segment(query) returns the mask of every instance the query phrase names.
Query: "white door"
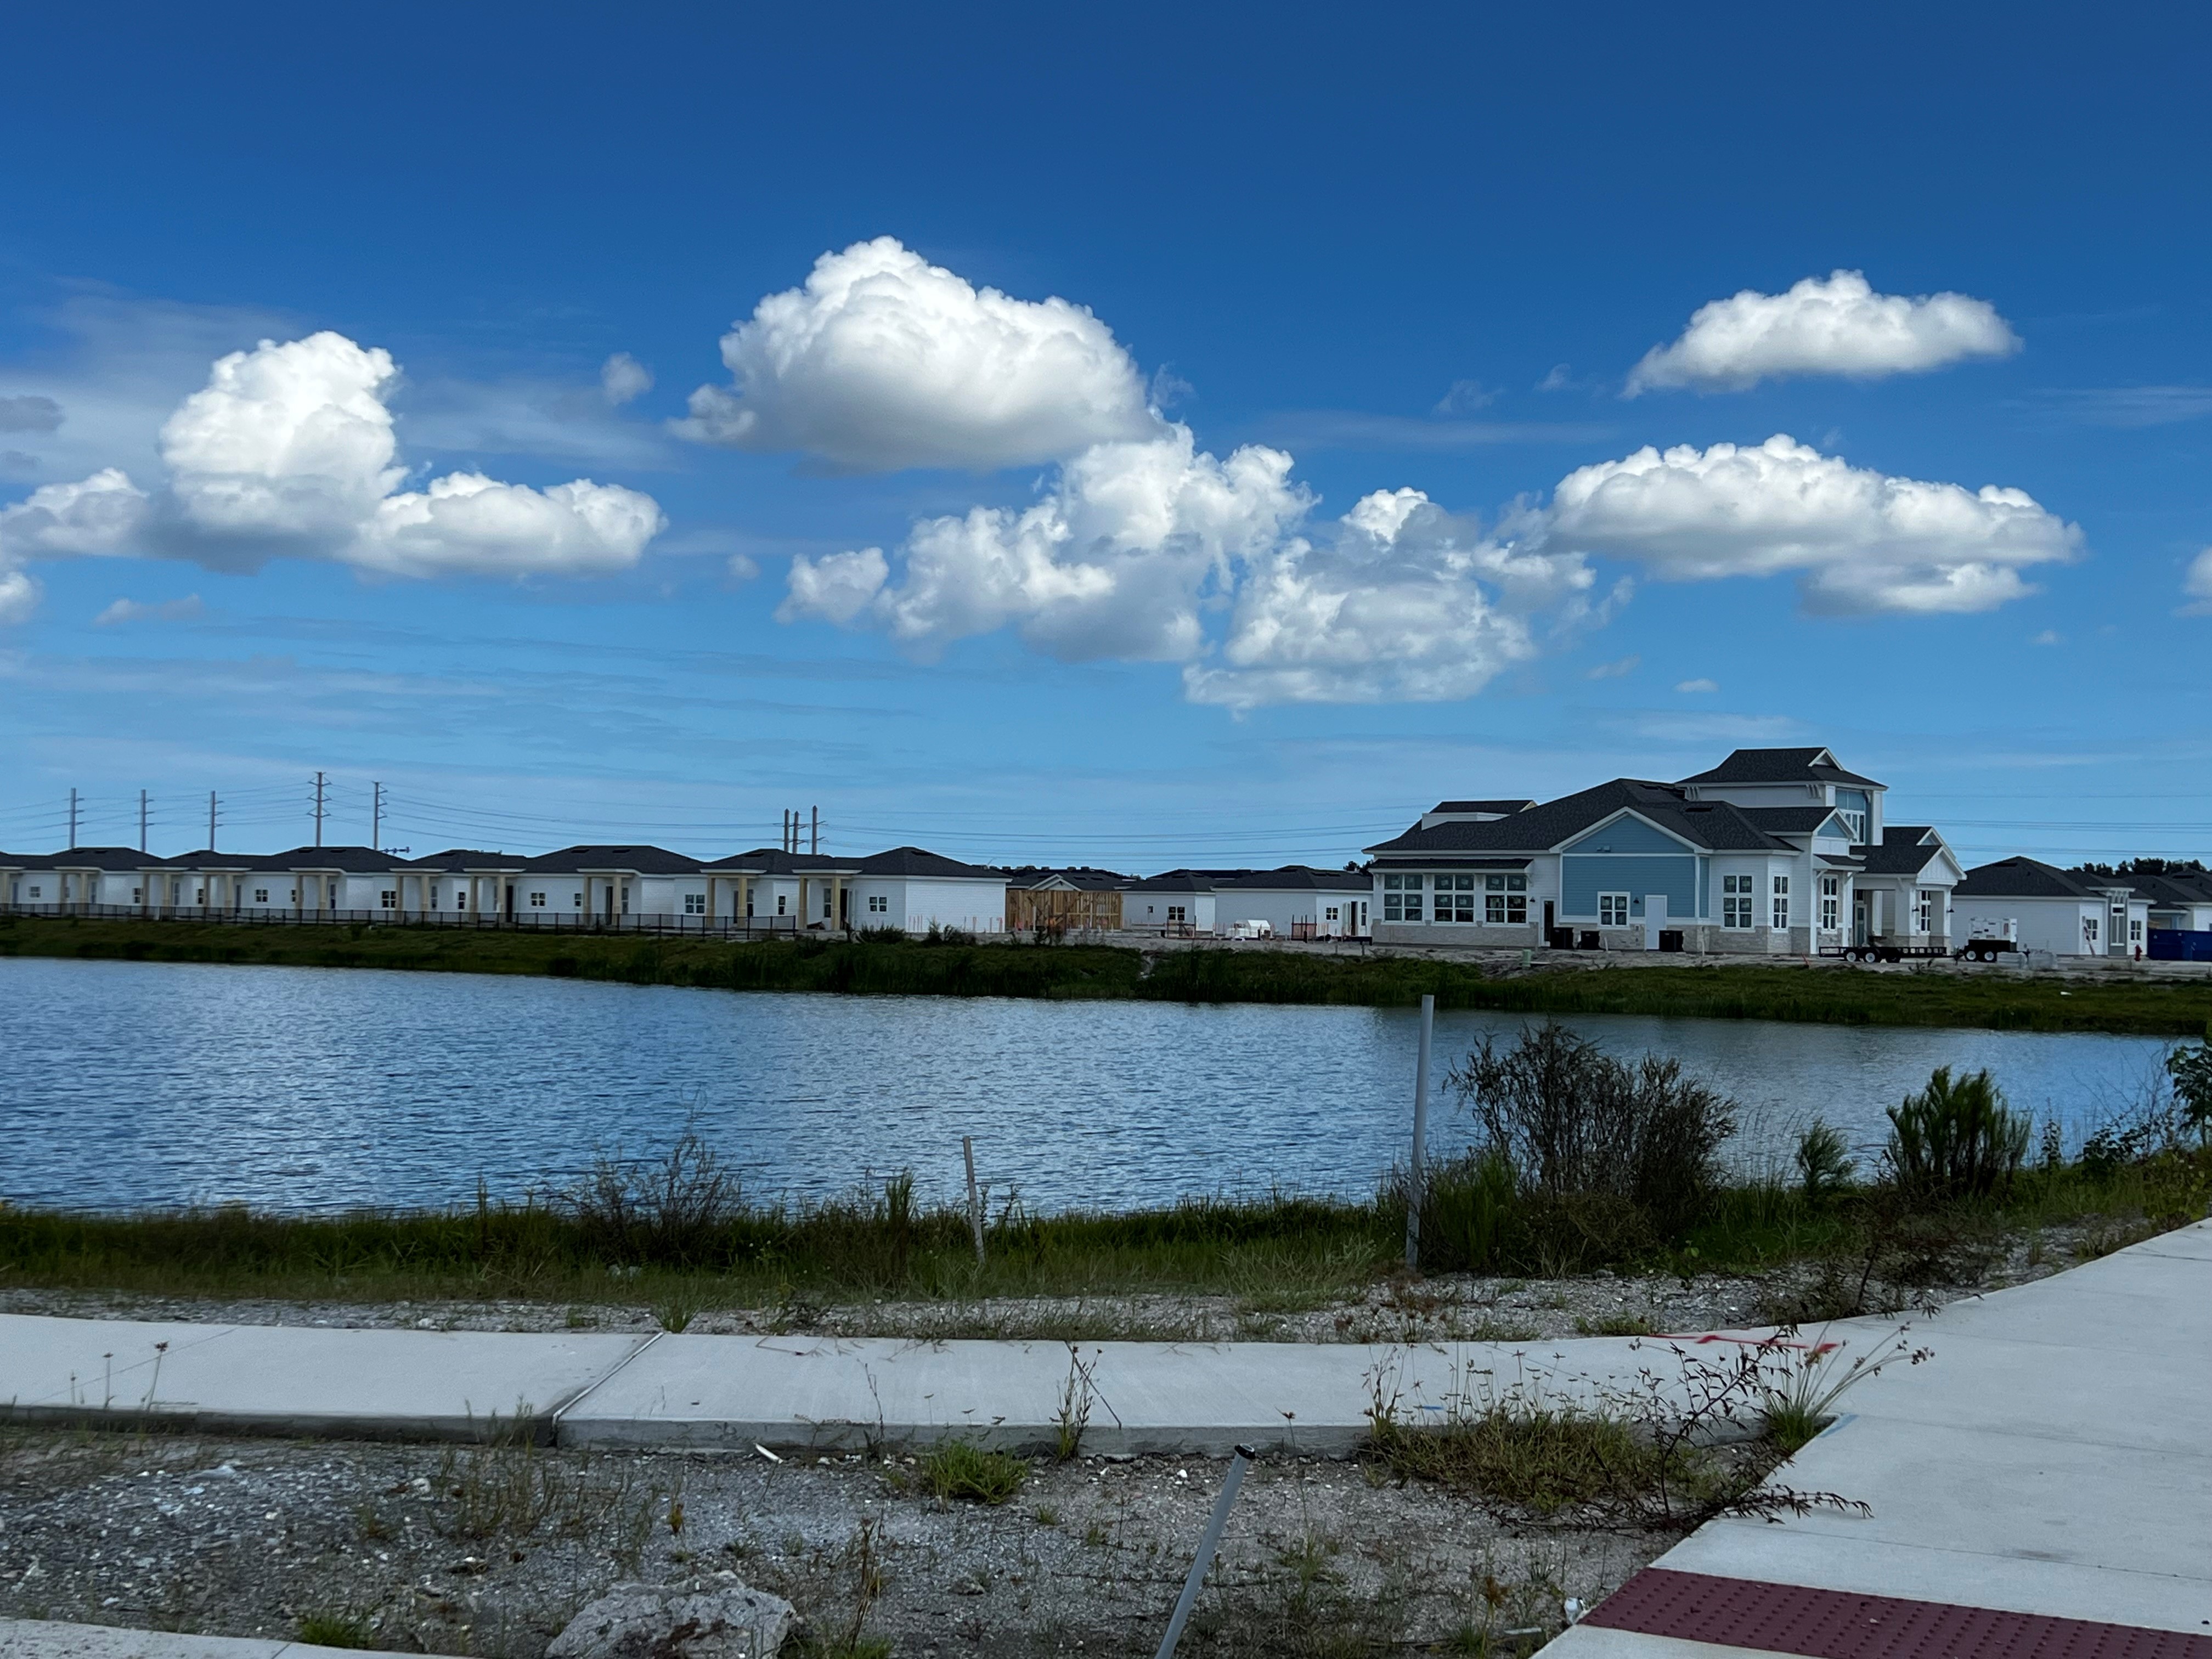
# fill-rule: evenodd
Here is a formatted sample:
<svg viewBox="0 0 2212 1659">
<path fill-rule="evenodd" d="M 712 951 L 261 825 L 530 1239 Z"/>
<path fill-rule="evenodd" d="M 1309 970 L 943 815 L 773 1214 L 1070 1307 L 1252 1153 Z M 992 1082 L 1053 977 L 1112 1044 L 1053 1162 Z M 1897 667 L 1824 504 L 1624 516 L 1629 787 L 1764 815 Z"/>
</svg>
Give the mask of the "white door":
<svg viewBox="0 0 2212 1659">
<path fill-rule="evenodd" d="M 1658 951 L 1660 943 L 1659 933 L 1666 927 L 1668 917 L 1668 902 L 1666 895 L 1646 895 L 1644 900 L 1645 945 L 1647 951 Z"/>
</svg>

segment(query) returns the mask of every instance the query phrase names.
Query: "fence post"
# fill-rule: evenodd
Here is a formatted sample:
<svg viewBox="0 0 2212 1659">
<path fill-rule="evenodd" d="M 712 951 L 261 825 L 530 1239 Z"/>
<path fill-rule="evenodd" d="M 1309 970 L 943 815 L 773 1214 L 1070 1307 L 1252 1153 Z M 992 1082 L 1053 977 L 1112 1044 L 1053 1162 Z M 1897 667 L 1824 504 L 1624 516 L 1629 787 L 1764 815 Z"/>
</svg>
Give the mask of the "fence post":
<svg viewBox="0 0 2212 1659">
<path fill-rule="evenodd" d="M 984 1224 L 980 1195 L 975 1175 L 972 1136 L 963 1134 L 963 1142 L 970 1222 L 976 1259 L 980 1267 L 985 1261 Z"/>
<path fill-rule="evenodd" d="M 1241 1444 L 1235 1447 L 1231 1465 L 1155 1659 L 1172 1659 L 1192 1608 L 1215 1555 L 1248 1466 L 1258 1455 L 1251 1447 Z"/>
<path fill-rule="evenodd" d="M 1417 1066 L 1413 1134 L 1407 1184 L 1407 1208 L 1405 1264 L 1408 1271 L 1418 1271 L 1421 1208 L 1424 1197 L 1425 1174 L 1424 1168 L 1428 1089 L 1435 998 L 1432 994 L 1422 995 Z"/>
</svg>

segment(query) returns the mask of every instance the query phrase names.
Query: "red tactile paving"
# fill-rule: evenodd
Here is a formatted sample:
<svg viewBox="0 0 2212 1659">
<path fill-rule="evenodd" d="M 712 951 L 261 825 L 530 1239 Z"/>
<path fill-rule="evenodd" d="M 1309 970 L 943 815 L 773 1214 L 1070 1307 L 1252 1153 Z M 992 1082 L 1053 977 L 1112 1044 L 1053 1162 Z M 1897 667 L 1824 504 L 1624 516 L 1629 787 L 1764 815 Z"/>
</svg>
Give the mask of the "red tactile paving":
<svg viewBox="0 0 2212 1659">
<path fill-rule="evenodd" d="M 1844 1592 L 1652 1568 L 1639 1573 L 1585 1617 L 1589 1626 L 1820 1659 L 2212 1659 L 2212 1636 Z"/>
</svg>

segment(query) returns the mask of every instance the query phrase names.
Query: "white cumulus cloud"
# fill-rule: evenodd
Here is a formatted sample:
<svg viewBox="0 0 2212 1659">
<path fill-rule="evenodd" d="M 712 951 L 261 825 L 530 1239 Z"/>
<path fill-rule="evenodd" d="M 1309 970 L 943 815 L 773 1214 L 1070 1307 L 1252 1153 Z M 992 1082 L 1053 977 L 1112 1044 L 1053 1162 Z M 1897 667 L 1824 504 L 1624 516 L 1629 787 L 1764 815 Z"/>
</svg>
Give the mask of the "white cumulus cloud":
<svg viewBox="0 0 2212 1659">
<path fill-rule="evenodd" d="M 145 553 L 190 558 L 214 568 L 252 568 L 277 555 L 336 560 L 388 575 L 599 574 L 633 565 L 665 521 L 651 496 L 581 479 L 541 490 L 463 471 L 405 490 L 388 399 L 400 376 L 389 354 L 328 331 L 228 354 L 213 364 L 207 386 L 179 404 L 160 431 L 167 483 L 149 492 L 112 466 L 76 483 L 48 485 L 0 511 L 0 574 L 33 558 Z"/>
<path fill-rule="evenodd" d="M 610 356 L 602 366 L 600 375 L 603 395 L 609 404 L 618 406 L 629 403 L 652 388 L 654 382 L 651 370 L 628 352 L 617 352 Z"/>
<path fill-rule="evenodd" d="M 2184 608 L 2185 614 L 2212 614 L 2212 547 L 2207 547 L 2194 558 L 2184 579 L 2184 590 L 2194 603 Z"/>
<path fill-rule="evenodd" d="M 1922 482 L 1858 468 L 1779 434 L 1756 447 L 1644 448 L 1624 459 L 1580 468 L 1561 481 L 1532 532 L 1538 545 L 1634 561 L 1663 580 L 1687 580 L 1796 573 L 1808 609 L 1841 613 L 1985 611 L 2033 591 L 2022 569 L 2075 556 L 2081 534 L 2017 489 Z"/>
<path fill-rule="evenodd" d="M 755 450 L 799 452 L 836 467 L 862 472 L 930 465 L 985 470 L 1061 459 L 1097 443 L 1154 437 L 1164 430 L 1134 362 L 1090 310 L 1056 297 L 1030 302 L 972 284 L 884 236 L 820 257 L 803 287 L 769 295 L 720 343 L 732 385 L 698 388 L 678 430 L 699 441 Z"/>
<path fill-rule="evenodd" d="M 1628 376 L 1627 395 L 1657 388 L 1743 390 L 1767 379 L 1820 374 L 1865 378 L 1924 371 L 1969 358 L 2004 356 L 2019 349 L 2020 339 L 1990 302 L 1953 292 L 1910 297 L 1875 293 L 1861 272 L 1838 270 L 1825 280 L 1808 277 L 1779 295 L 1748 289 L 1699 307 L 1678 340 L 1650 351 Z"/>
</svg>

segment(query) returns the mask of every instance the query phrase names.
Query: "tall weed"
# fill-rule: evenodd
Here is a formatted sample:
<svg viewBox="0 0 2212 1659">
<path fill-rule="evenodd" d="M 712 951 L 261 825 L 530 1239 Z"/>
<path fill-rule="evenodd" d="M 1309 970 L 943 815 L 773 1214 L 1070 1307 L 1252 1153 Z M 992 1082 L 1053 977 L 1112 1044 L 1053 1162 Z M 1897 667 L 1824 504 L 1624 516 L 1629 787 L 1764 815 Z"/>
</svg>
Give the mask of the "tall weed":
<svg viewBox="0 0 2212 1659">
<path fill-rule="evenodd" d="M 1954 1079 L 1948 1066 L 1936 1068 L 1925 1090 L 1887 1110 L 1893 1128 L 1885 1156 L 1891 1176 L 1900 1193 L 1923 1203 L 1984 1198 L 2009 1184 L 2025 1158 L 2033 1127 L 2027 1115 L 2009 1111 L 1987 1069 Z"/>
</svg>

